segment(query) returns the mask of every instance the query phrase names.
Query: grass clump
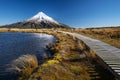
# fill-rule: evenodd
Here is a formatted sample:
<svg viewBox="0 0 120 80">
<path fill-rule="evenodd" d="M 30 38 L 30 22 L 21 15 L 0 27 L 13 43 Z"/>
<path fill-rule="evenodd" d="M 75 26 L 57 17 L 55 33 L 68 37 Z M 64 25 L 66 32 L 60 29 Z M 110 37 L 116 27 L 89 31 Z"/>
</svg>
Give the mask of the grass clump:
<svg viewBox="0 0 120 80">
<path fill-rule="evenodd" d="M 58 62 L 60 61 L 56 60 L 52 59 L 54 60 L 49 60 L 45 63 L 41 65 L 44 66 L 46 66 L 56 64 L 60 63 Z"/>
<path fill-rule="evenodd" d="M 17 59 L 13 61 L 10 68 L 9 69 L 14 72 L 17 72 L 21 77 L 22 75 L 22 79 L 20 76 L 19 80 L 24 80 L 25 77 L 25 79 L 29 77 L 34 70 L 38 67 L 38 61 L 36 57 L 36 56 L 28 54 L 24 55 L 23 55 Z"/>
<path fill-rule="evenodd" d="M 73 64 L 70 68 L 72 72 L 76 74 L 76 75 L 80 75 L 82 72 L 81 73 L 82 69 L 80 66 L 73 66 Z"/>
<path fill-rule="evenodd" d="M 45 63 L 41 65 L 43 66 L 47 66 L 51 65 L 58 64 L 62 61 L 62 56 L 58 53 L 56 54 L 55 54 L 54 58 L 50 60 L 49 60 Z"/>
<path fill-rule="evenodd" d="M 58 52 L 54 57 L 55 60 L 62 61 L 62 57 Z"/>
</svg>

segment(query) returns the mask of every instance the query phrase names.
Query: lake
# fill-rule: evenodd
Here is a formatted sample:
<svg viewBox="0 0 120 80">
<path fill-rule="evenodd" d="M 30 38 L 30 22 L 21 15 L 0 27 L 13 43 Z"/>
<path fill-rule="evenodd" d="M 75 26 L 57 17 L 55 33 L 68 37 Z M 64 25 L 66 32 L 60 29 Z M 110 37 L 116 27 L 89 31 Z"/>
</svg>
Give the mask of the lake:
<svg viewBox="0 0 120 80">
<path fill-rule="evenodd" d="M 54 36 L 46 34 L 32 33 L 22 33 L 16 32 L 18 33 L 8 32 L 3 32 L 5 33 L 0 33 L 0 80 L 13 80 L 11 74 L 9 77 L 8 71 L 5 69 L 7 69 L 9 64 L 14 60 L 21 56 L 21 55 L 28 54 L 33 54 L 41 57 L 38 58 L 41 58 L 42 61 L 42 54 L 44 53 L 48 53 L 46 54 L 50 53 L 46 50 L 46 45 L 52 44 L 55 43 L 56 39 Z"/>
</svg>

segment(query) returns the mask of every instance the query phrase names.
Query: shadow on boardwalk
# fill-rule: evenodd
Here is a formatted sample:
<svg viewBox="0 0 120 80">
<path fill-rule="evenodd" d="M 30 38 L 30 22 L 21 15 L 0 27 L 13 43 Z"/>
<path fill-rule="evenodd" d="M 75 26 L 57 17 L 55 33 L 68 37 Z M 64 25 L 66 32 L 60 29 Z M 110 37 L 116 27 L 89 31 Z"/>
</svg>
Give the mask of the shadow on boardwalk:
<svg viewBox="0 0 120 80">
<path fill-rule="evenodd" d="M 93 61 L 92 64 L 87 63 L 88 67 L 88 72 L 91 78 L 91 80 L 116 80 L 114 76 L 107 70 L 102 67 L 102 66 L 97 63 L 98 62 Z"/>
</svg>

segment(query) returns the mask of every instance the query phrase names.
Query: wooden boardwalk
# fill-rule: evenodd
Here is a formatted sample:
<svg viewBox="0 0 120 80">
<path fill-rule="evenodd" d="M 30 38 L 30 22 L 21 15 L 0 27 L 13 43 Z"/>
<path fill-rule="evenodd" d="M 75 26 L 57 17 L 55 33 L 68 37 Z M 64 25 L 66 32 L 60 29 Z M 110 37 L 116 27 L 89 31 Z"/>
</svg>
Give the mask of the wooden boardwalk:
<svg viewBox="0 0 120 80">
<path fill-rule="evenodd" d="M 86 43 L 96 54 L 100 59 L 102 64 L 103 64 L 105 68 L 109 70 L 118 80 L 120 80 L 120 49 L 114 47 L 101 41 L 87 37 L 79 34 L 66 32 L 62 32 L 64 33 L 72 35 L 75 37 L 76 37 L 81 40 L 85 42 L 83 43 Z"/>
</svg>

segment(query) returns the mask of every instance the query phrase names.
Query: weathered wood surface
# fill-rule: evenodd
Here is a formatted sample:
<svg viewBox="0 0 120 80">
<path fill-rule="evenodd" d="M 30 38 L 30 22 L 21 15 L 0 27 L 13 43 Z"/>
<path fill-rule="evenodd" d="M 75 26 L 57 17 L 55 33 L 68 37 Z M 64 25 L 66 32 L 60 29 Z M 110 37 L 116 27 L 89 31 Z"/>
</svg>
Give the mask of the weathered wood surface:
<svg viewBox="0 0 120 80">
<path fill-rule="evenodd" d="M 106 64 L 106 69 L 107 67 L 109 71 L 110 70 L 113 74 L 119 78 L 118 80 L 120 79 L 120 49 L 114 47 L 110 45 L 99 40 L 94 39 L 84 36 L 80 34 L 65 32 L 62 33 L 73 35 L 72 36 L 76 37 L 81 40 L 91 48 L 96 54 L 96 55 L 100 57 L 102 61 Z"/>
</svg>

